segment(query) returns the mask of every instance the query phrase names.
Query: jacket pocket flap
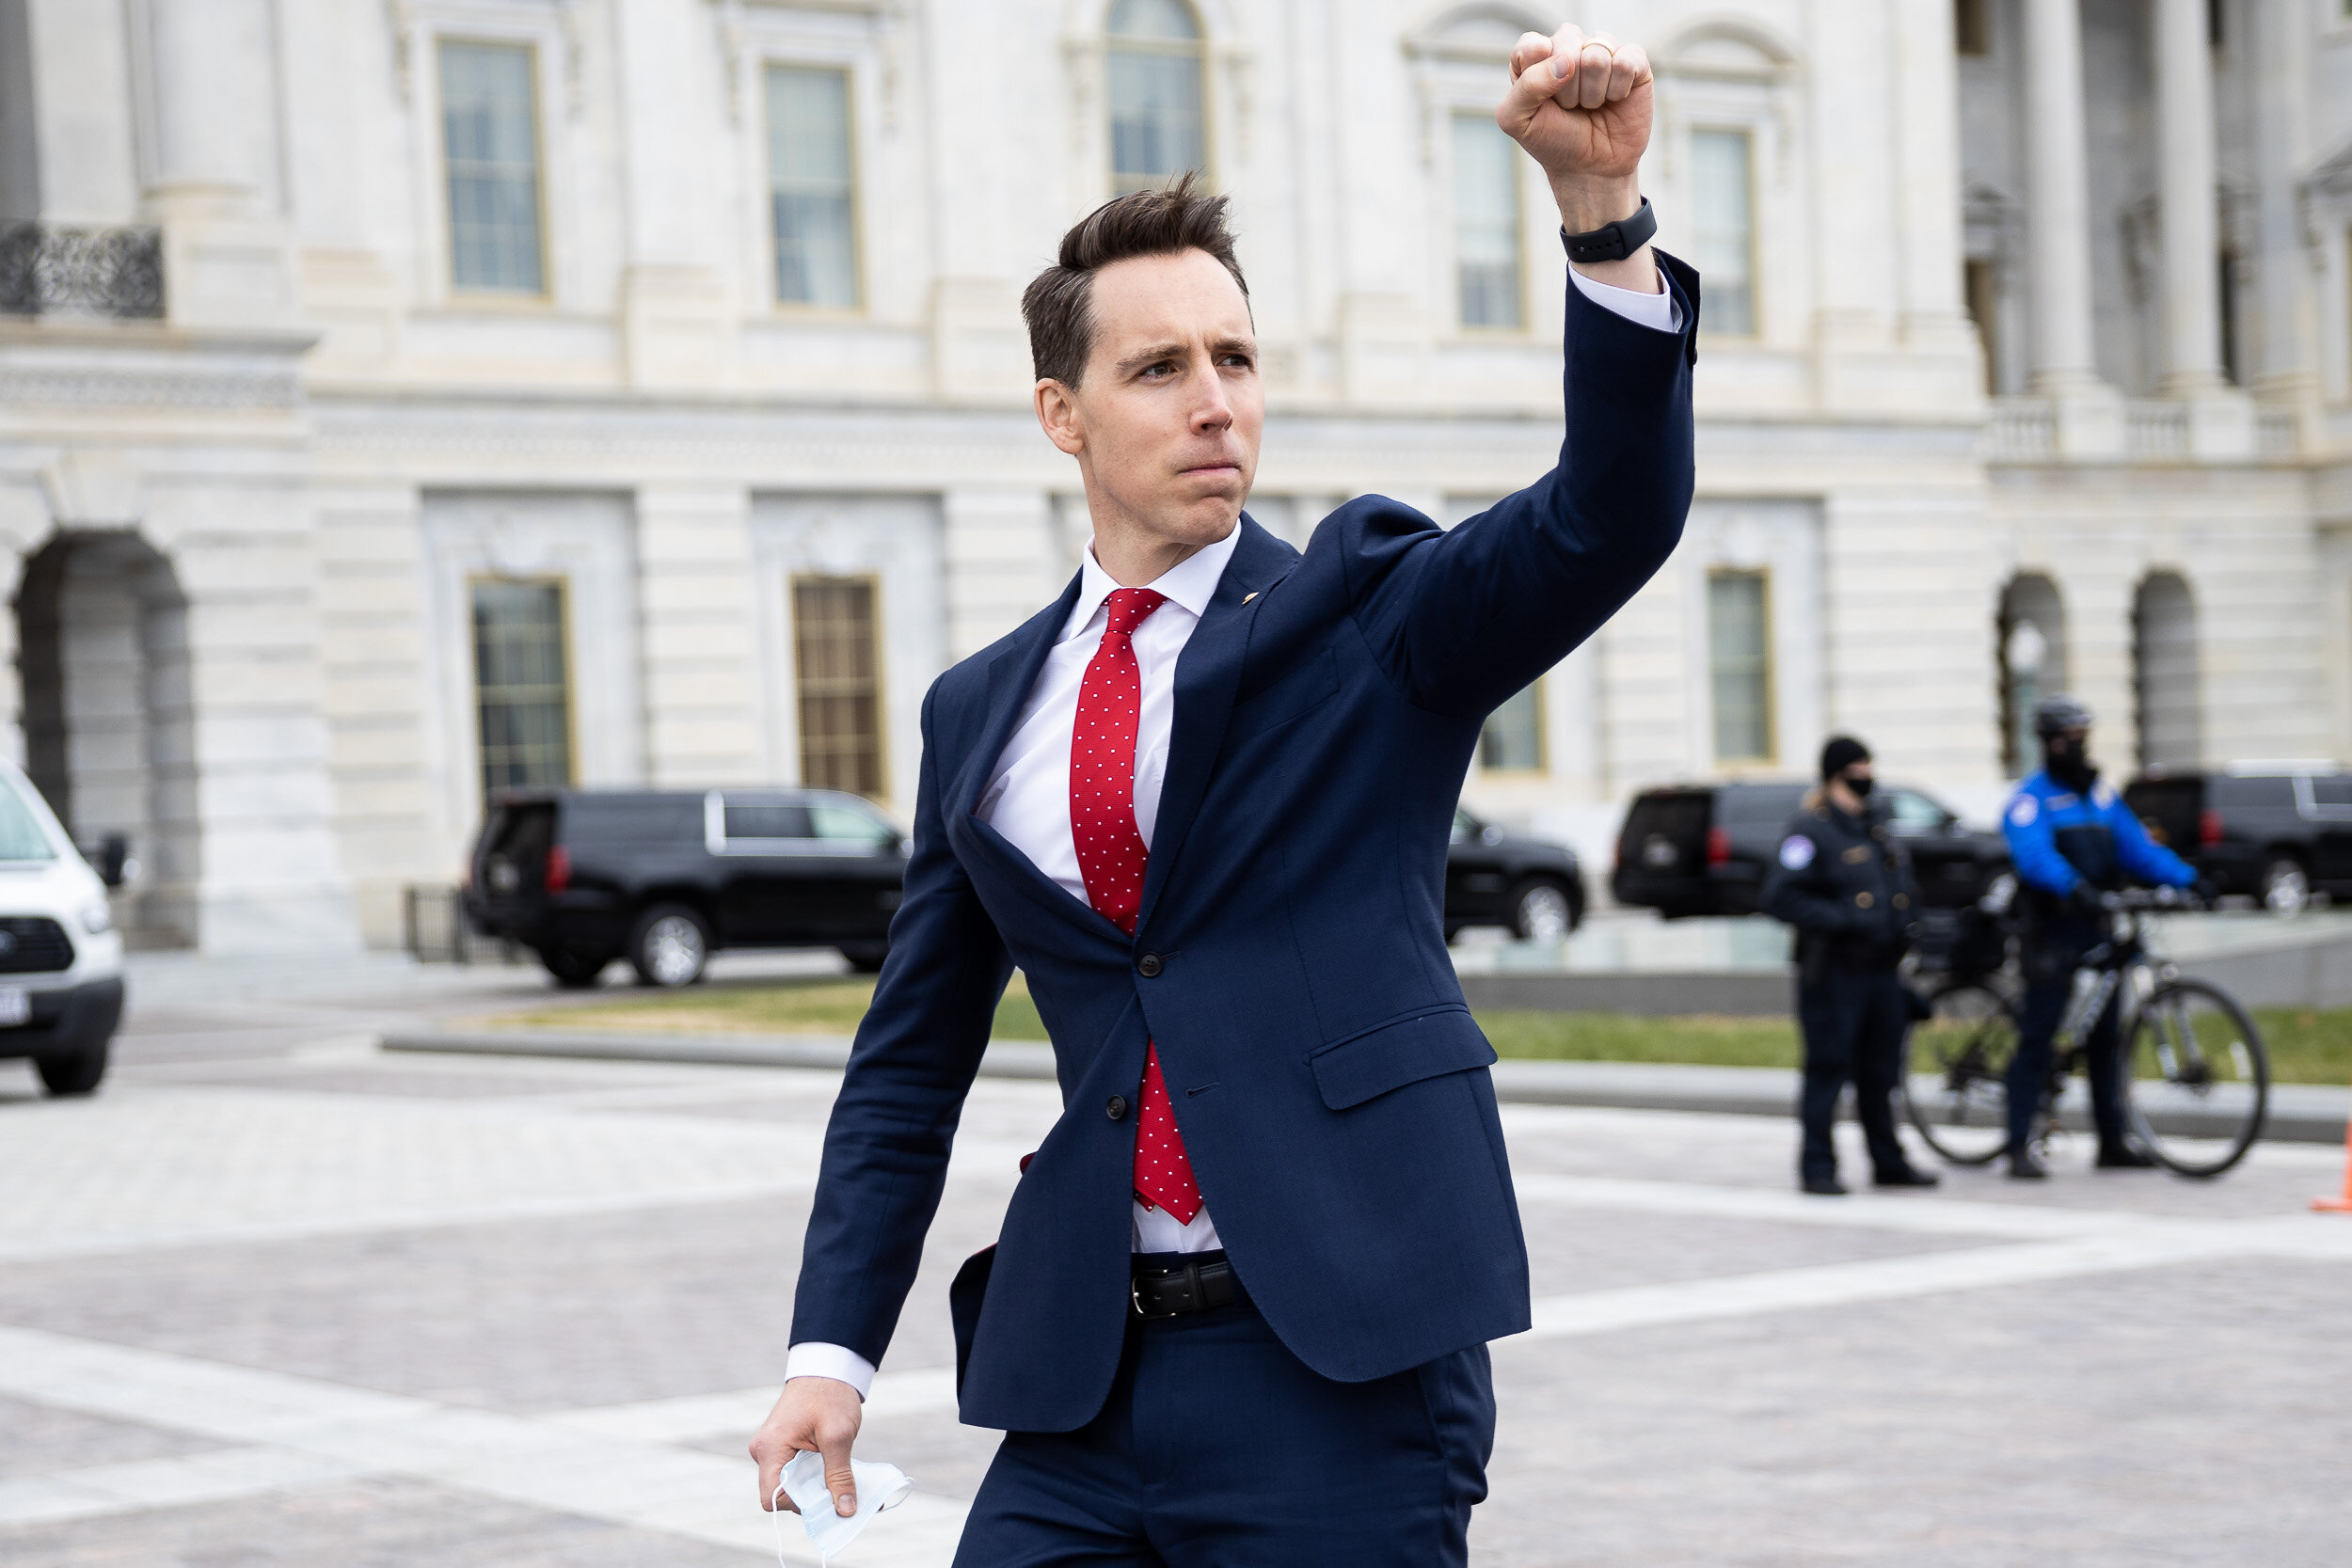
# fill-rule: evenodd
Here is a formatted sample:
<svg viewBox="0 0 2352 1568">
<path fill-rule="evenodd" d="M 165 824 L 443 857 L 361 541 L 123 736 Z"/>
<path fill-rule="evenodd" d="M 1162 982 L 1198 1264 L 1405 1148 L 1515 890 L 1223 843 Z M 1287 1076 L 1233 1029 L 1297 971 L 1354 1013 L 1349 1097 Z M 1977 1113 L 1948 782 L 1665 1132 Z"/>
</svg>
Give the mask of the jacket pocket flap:
<svg viewBox="0 0 2352 1568">
<path fill-rule="evenodd" d="M 1381 1025 L 1343 1040 L 1319 1048 L 1309 1056 L 1325 1104 L 1341 1111 L 1422 1079 L 1491 1065 L 1498 1056 L 1465 1007 L 1450 1006 Z"/>
</svg>

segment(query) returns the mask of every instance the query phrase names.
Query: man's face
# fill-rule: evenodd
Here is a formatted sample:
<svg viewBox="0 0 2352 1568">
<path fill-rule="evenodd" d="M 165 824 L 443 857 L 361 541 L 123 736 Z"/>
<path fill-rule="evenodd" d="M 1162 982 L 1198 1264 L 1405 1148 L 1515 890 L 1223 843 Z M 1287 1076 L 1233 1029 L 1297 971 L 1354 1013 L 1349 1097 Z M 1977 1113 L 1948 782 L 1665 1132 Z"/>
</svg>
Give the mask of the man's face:
<svg viewBox="0 0 2352 1568">
<path fill-rule="evenodd" d="M 1197 547 L 1221 540 L 1232 529 L 1253 483 L 1263 429 L 1263 403 L 1254 332 L 1246 297 L 1224 267 L 1205 252 L 1195 249 L 1170 255 L 1133 258 L 1101 268 L 1092 282 L 1093 341 L 1081 387 L 1041 382 L 1036 400 L 1041 422 L 1060 449 L 1080 458 L 1098 531 L 1133 531 L 1155 544 Z"/>
<path fill-rule="evenodd" d="M 2051 736 L 2046 743 L 2047 753 L 2053 761 L 2075 763 L 2087 760 L 2089 728 L 2074 728 Z"/>
</svg>

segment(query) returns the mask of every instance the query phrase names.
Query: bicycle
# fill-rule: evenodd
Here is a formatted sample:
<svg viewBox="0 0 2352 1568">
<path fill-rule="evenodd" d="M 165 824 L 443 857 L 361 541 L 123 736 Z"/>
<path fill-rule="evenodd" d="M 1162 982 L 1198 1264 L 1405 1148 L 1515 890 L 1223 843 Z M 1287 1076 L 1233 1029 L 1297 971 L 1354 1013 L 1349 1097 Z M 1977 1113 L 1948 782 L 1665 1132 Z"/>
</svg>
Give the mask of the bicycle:
<svg viewBox="0 0 2352 1568">
<path fill-rule="evenodd" d="M 2237 1164 L 2259 1135 L 2265 1117 L 2271 1069 L 2259 1030 L 2244 1008 L 2220 987 L 2179 975 L 2173 966 L 2149 953 L 2142 923 L 2146 914 L 2200 908 L 2196 899 L 2172 888 L 2105 895 L 2101 902 L 2109 921 L 2109 939 L 2086 954 L 2057 1035 L 2058 1046 L 2034 1124 L 2036 1148 L 2045 1146 L 2058 1123 L 2058 1105 L 2068 1075 L 2085 1068 L 2089 1032 L 2111 1003 L 2122 1009 L 2119 1026 L 2122 1101 L 2127 1125 L 2141 1147 L 2164 1166 L 2185 1177 L 2215 1178 Z M 1962 1166 L 1988 1164 L 2007 1148 L 2006 1076 L 2017 1046 L 2015 1003 L 1995 974 L 1959 974 L 1931 1000 L 1931 1014 L 1915 1032 L 1932 1065 L 1927 1087 L 1906 1073 L 1904 1099 L 1908 1118 L 1932 1149 Z"/>
</svg>

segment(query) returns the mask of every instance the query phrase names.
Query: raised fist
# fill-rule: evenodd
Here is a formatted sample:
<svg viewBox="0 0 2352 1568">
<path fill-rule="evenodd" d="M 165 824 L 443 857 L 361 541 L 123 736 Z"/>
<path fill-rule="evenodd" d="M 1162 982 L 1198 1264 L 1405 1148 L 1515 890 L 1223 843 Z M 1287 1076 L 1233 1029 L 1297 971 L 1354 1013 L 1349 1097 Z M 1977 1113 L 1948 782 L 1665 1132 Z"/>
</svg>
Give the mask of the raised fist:
<svg viewBox="0 0 2352 1568">
<path fill-rule="evenodd" d="M 1633 178 L 1651 132 L 1654 90 L 1652 70 L 1639 44 L 1620 44 L 1605 34 L 1587 35 L 1574 25 L 1564 25 L 1549 39 L 1532 32 L 1521 36 L 1511 55 L 1512 87 L 1496 112 L 1497 123 L 1543 166 L 1572 229 L 1579 216 L 1570 211 L 1572 201 L 1587 191 L 1606 209 Z M 1628 215 L 1627 211 L 1599 211 L 1592 226 Z"/>
</svg>

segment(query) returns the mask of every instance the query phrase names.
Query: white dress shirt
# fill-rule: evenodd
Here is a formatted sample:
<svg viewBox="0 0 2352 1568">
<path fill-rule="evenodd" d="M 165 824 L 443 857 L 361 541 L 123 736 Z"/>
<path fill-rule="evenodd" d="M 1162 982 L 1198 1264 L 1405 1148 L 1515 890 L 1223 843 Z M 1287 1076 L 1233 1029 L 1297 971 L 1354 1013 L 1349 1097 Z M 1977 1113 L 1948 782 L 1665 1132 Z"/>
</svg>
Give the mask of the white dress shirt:
<svg viewBox="0 0 2352 1568">
<path fill-rule="evenodd" d="M 1080 871 L 1070 816 L 1069 777 L 1071 747 L 1080 684 L 1107 624 L 1106 598 L 1120 585 L 1098 564 L 1090 541 L 1083 556 L 1078 595 L 975 810 L 988 822 L 1045 876 L 1083 904 L 1089 902 Z M 1172 727 L 1175 671 L 1180 657 L 1211 600 L 1239 541 L 1238 527 L 1147 585 L 1166 599 L 1132 636 L 1141 686 L 1135 776 L 1135 820 L 1147 851 L 1153 839 Z M 1138 1201 L 1132 1207 L 1131 1243 L 1136 1252 L 1200 1252 L 1219 1247 L 1215 1225 L 1205 1206 L 1184 1226 L 1164 1211 Z M 1670 292 L 1647 294 L 1596 282 L 1571 268 L 1570 275 L 1585 297 L 1639 325 L 1663 331 L 1678 331 L 1681 313 Z M 847 1347 L 813 1340 L 789 1347 L 786 1377 L 830 1376 L 867 1394 L 877 1368 Z"/>
<path fill-rule="evenodd" d="M 1070 812 L 1071 741 L 1082 678 L 1100 645 L 1107 622 L 1106 599 L 1120 585 L 1098 564 L 1090 542 L 1082 559 L 1079 594 L 975 811 L 1045 875 L 1081 903 L 1089 902 L 1077 858 Z M 1177 661 L 1210 601 L 1240 538 L 1237 528 L 1147 585 L 1167 600 L 1138 625 L 1131 639 L 1141 681 L 1134 789 L 1136 825 L 1148 851 L 1152 842 L 1171 734 Z M 1214 1251 L 1218 1245 L 1215 1226 L 1205 1207 L 1186 1225 L 1139 1200 L 1134 1205 L 1133 1247 L 1139 1252 Z"/>
</svg>

